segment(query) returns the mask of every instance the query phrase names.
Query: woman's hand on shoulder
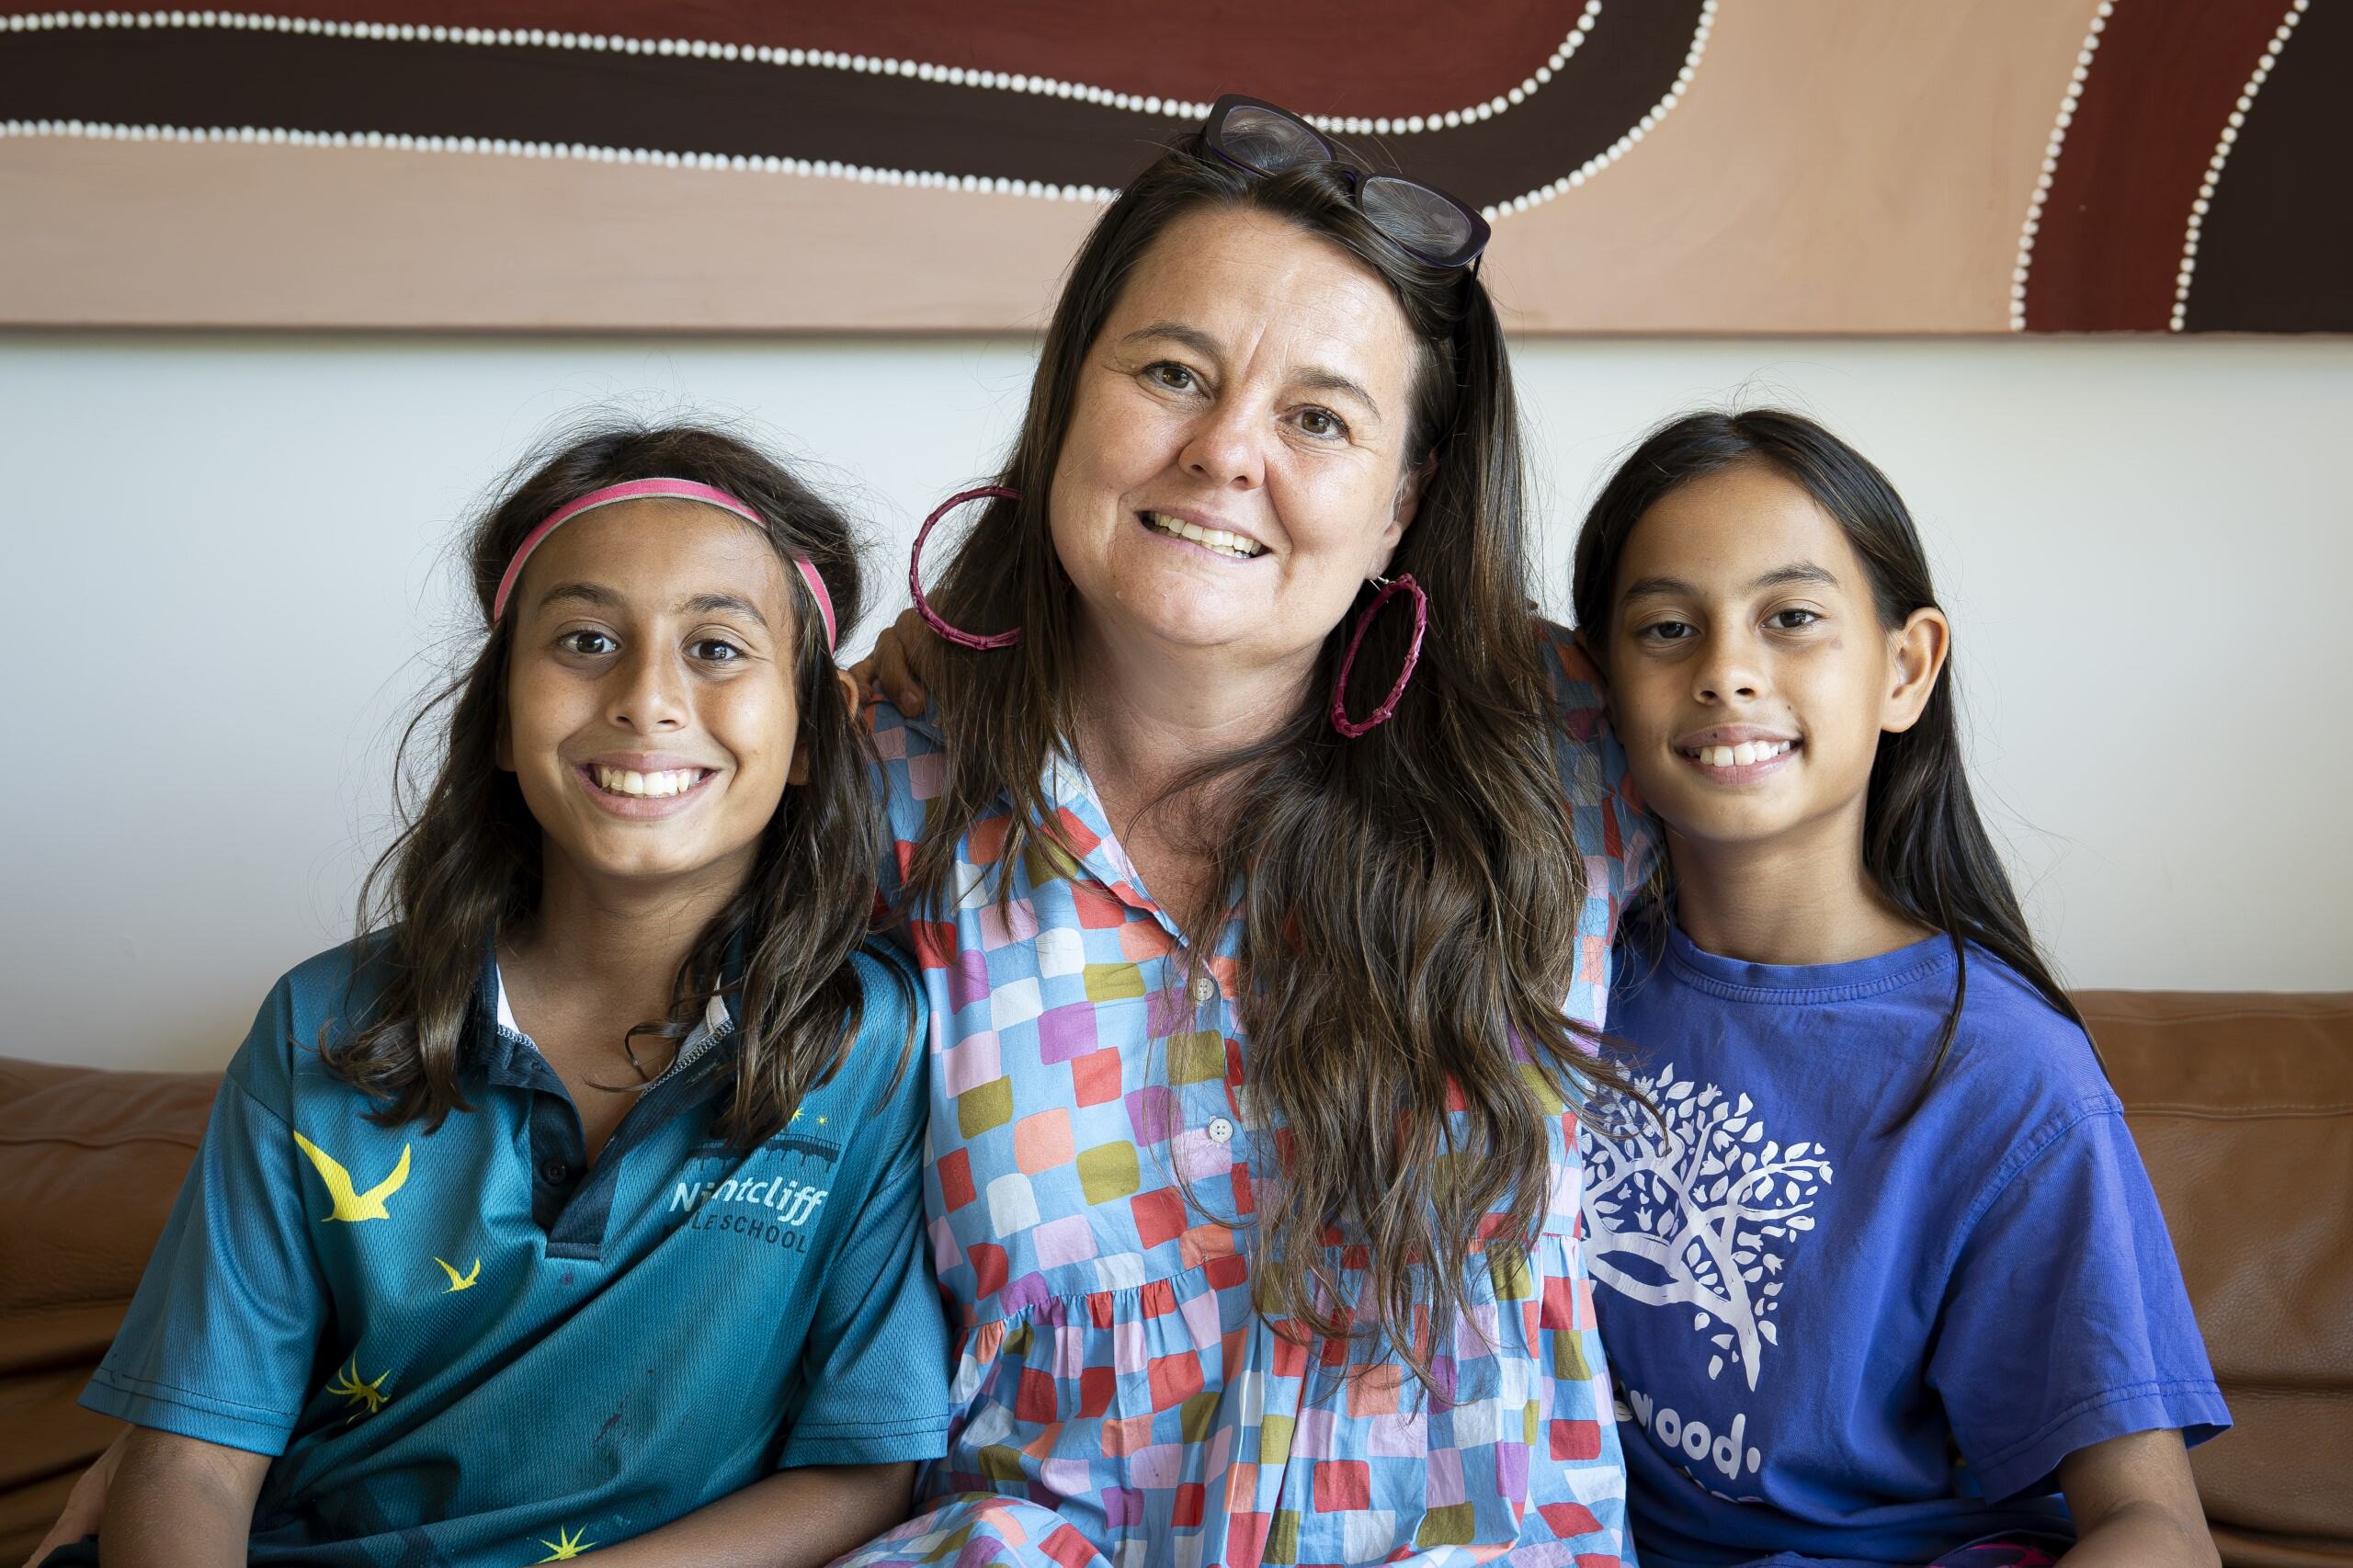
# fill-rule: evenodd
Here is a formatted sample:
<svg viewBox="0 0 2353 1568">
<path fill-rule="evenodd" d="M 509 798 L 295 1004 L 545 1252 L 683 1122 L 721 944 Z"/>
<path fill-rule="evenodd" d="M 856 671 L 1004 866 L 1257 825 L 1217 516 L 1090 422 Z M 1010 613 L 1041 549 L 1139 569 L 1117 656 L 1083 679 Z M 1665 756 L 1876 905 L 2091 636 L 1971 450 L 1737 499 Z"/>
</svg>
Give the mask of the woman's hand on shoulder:
<svg viewBox="0 0 2353 1568">
<path fill-rule="evenodd" d="M 878 697 L 889 700 L 904 715 L 919 716 L 926 707 L 923 681 L 935 669 L 939 641 L 912 607 L 881 632 L 869 656 L 853 665 L 850 672 L 867 700 Z"/>
</svg>

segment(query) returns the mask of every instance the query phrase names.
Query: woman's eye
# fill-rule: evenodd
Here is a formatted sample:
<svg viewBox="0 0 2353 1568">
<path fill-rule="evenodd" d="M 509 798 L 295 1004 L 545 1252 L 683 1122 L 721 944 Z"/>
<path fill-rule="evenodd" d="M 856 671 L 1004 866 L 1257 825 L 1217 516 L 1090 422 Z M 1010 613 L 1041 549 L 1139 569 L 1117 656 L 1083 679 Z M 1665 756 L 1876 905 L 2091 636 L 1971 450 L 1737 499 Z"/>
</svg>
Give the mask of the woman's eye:
<svg viewBox="0 0 2353 1568">
<path fill-rule="evenodd" d="M 1798 630 L 1813 624 L 1821 619 L 1819 613 L 1809 609 L 1790 608 L 1776 612 L 1768 620 L 1768 624 L 1778 630 Z"/>
<path fill-rule="evenodd" d="M 601 656 L 618 649 L 618 642 L 607 633 L 586 629 L 565 633 L 558 639 L 558 646 L 566 652 L 584 656 Z"/>
<path fill-rule="evenodd" d="M 1349 432 L 1347 424 L 1331 411 L 1318 407 L 1310 407 L 1301 411 L 1297 417 L 1299 426 L 1305 434 L 1321 438 L 1344 437 Z"/>
<path fill-rule="evenodd" d="M 1198 385 L 1197 378 L 1188 368 L 1174 362 L 1161 361 L 1146 367 L 1144 376 L 1155 385 L 1170 391 L 1190 391 Z"/>
<path fill-rule="evenodd" d="M 689 645 L 689 652 L 696 659 L 711 663 L 733 662 L 743 656 L 743 650 L 732 642 L 717 638 L 706 638 L 698 640 Z"/>
<path fill-rule="evenodd" d="M 1642 629 L 1636 635 L 1643 639 L 1663 642 L 1682 641 L 1693 634 L 1694 629 L 1688 624 L 1670 620 L 1652 624 Z"/>
</svg>

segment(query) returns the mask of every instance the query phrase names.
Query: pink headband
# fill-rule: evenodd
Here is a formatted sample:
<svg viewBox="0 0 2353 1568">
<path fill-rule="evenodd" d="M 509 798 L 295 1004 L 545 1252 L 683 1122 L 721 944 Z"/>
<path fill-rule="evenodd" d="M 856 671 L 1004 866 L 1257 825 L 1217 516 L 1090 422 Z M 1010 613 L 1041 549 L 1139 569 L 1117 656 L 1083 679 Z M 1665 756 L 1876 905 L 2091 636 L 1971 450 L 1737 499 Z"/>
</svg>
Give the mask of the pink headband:
<svg viewBox="0 0 2353 1568">
<path fill-rule="evenodd" d="M 765 528 L 765 519 L 754 509 L 722 491 L 699 483 L 676 478 L 650 478 L 610 485 L 579 498 L 551 514 L 524 538 L 503 574 L 494 596 L 491 617 L 494 624 L 500 619 L 529 557 L 561 525 L 588 511 L 620 502 L 645 498 L 678 498 L 710 506 Z M 796 556 L 790 560 L 810 592 L 824 627 L 828 653 L 835 648 L 836 631 L 833 604 L 817 569 L 808 559 Z"/>
</svg>

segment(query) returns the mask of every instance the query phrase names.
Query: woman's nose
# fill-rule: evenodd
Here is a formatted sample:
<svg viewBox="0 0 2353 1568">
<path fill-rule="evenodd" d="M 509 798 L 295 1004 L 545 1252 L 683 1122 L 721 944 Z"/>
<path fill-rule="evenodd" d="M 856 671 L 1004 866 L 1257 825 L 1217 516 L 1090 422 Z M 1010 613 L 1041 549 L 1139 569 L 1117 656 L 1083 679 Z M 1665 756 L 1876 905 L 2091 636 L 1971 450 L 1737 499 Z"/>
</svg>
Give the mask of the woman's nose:
<svg viewBox="0 0 2353 1568">
<path fill-rule="evenodd" d="M 1187 472 L 1220 488 L 1253 489 L 1264 483 L 1265 457 L 1254 422 L 1236 405 L 1223 403 L 1207 412 L 1193 430 L 1178 460 Z"/>
</svg>

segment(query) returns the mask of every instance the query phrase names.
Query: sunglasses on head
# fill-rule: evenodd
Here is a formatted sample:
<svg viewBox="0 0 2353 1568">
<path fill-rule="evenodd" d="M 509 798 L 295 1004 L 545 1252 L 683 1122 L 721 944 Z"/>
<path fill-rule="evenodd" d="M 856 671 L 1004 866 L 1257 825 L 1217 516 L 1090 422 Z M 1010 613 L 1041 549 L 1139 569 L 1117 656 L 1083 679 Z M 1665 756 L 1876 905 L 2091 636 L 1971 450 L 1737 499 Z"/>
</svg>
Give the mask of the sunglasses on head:
<svg viewBox="0 0 2353 1568">
<path fill-rule="evenodd" d="M 1381 232 L 1423 263 L 1442 267 L 1468 267 L 1478 260 L 1490 237 L 1490 226 L 1478 211 L 1449 194 L 1401 176 L 1373 172 L 1342 153 L 1305 119 L 1274 105 L 1238 95 L 1225 95 L 1213 103 L 1202 133 L 1207 149 L 1227 163 L 1259 176 L 1273 176 L 1311 165 L 1336 165 L 1360 210 Z"/>
</svg>

